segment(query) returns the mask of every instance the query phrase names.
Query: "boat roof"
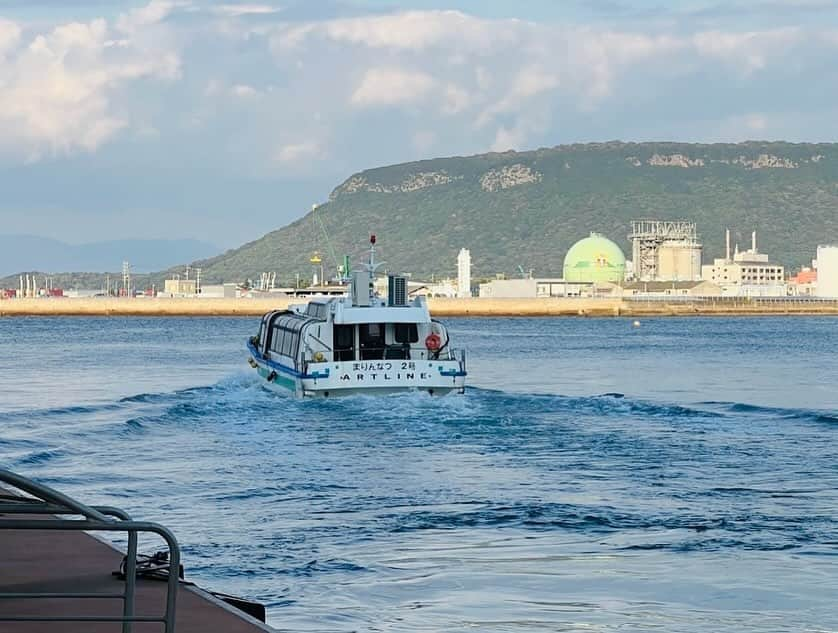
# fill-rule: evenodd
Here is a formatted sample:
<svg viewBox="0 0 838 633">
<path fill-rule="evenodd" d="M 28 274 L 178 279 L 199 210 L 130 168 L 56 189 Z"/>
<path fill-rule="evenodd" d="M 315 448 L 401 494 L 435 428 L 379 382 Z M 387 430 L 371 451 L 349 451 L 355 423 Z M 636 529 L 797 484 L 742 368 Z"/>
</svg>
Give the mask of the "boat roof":
<svg viewBox="0 0 838 633">
<path fill-rule="evenodd" d="M 367 306 L 352 305 L 350 297 L 319 297 L 304 304 L 291 305 L 292 310 L 303 316 L 307 315 L 330 320 L 336 324 L 391 323 L 430 323 L 431 319 L 426 303 L 420 298 L 416 299 L 407 306 L 390 306 L 380 299 L 376 299 L 373 305 Z M 310 305 L 324 306 L 324 310 L 318 310 L 313 313 L 308 309 Z"/>
<path fill-rule="evenodd" d="M 337 324 L 389 323 L 425 323 L 430 322 L 430 316 L 426 307 L 406 306 L 395 307 L 387 306 L 377 306 L 363 307 L 338 304 L 333 317 L 333 322 Z"/>
</svg>

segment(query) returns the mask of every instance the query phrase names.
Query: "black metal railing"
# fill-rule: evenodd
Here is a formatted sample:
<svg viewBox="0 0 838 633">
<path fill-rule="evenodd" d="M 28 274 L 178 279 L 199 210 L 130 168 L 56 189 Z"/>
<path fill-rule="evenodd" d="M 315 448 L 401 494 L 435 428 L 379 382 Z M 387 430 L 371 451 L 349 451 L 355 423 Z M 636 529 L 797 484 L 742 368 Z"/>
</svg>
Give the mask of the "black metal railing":
<svg viewBox="0 0 838 633">
<path fill-rule="evenodd" d="M 7 470 L 0 468 L 0 483 L 5 483 L 30 496 L 0 495 L 0 515 L 57 515 L 52 519 L 0 518 L 0 530 L 46 530 L 126 533 L 128 538 L 124 589 L 122 593 L 48 592 L 0 593 L 0 600 L 69 599 L 119 599 L 124 603 L 122 616 L 83 614 L 42 616 L 29 615 L 17 616 L 0 616 L 0 622 L 122 622 L 122 633 L 130 633 L 134 622 L 157 622 L 163 624 L 165 633 L 174 633 L 177 589 L 179 580 L 180 551 L 176 538 L 167 528 L 156 523 L 132 520 L 126 512 L 110 506 L 88 506 L 54 489 Z M 139 616 L 135 614 L 137 546 L 138 533 L 153 533 L 163 538 L 169 549 L 169 565 L 165 610 L 161 616 Z M 60 516 L 76 516 L 81 518 L 76 519 L 58 518 Z"/>
</svg>

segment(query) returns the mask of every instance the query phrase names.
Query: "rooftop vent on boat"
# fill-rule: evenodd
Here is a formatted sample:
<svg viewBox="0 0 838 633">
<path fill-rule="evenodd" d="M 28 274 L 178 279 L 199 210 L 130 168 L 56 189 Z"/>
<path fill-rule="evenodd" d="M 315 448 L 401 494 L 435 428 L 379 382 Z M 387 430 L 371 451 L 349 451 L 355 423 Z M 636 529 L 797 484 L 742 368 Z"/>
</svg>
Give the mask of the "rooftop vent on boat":
<svg viewBox="0 0 838 633">
<path fill-rule="evenodd" d="M 388 278 L 388 306 L 407 306 L 407 280 L 405 276 L 389 275 Z"/>
</svg>

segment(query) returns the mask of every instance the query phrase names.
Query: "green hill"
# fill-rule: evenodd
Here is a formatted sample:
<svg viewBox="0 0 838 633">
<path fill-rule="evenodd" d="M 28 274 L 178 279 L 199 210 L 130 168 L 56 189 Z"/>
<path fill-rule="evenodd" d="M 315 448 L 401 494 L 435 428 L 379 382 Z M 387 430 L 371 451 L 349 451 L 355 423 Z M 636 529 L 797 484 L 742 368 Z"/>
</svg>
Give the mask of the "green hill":
<svg viewBox="0 0 838 633">
<path fill-rule="evenodd" d="M 804 144 L 749 142 L 741 144 L 627 143 L 613 142 L 430 160 L 372 169 L 353 175 L 333 191 L 327 203 L 297 221 L 244 246 L 201 263 L 207 278 L 229 280 L 255 276 L 261 271 L 276 270 L 283 281 L 293 278 L 295 272 L 310 274 L 309 256 L 319 249 L 326 265 L 333 261 L 320 226 L 321 221 L 338 257 L 349 252 L 355 260 L 363 253 L 369 232 L 379 235 L 380 255 L 390 270 L 408 271 L 420 276 L 451 274 L 456 270 L 456 254 L 462 246 L 471 249 L 474 275 L 515 274 L 519 265 L 540 275 L 561 275 L 564 254 L 575 241 L 595 230 L 613 239 L 630 255 L 629 222 L 640 217 L 695 220 L 705 247 L 705 261 L 723 255 L 725 227 L 733 229 L 734 240 L 747 247 L 752 229 L 759 231 L 760 249 L 787 266 L 795 267 L 810 262 L 819 243 L 838 240 L 838 144 Z"/>
<path fill-rule="evenodd" d="M 355 261 L 364 253 L 369 232 L 379 235 L 380 257 L 391 271 L 411 272 L 416 276 L 447 275 L 455 273 L 457 252 L 463 247 L 471 249 L 474 276 L 515 275 L 519 265 L 540 275 L 561 276 L 564 254 L 575 241 L 595 231 L 612 238 L 630 257 L 629 222 L 640 218 L 685 219 L 695 221 L 705 247 L 705 263 L 723 253 L 725 227 L 732 228 L 734 240 L 746 247 L 752 230 L 758 230 L 760 249 L 790 268 L 809 263 L 819 242 L 838 242 L 838 144 L 795 144 L 780 142 L 752 142 L 735 144 L 635 143 L 609 142 L 421 161 L 367 170 L 352 176 L 334 190 L 325 204 L 293 223 L 222 255 L 199 262 L 206 283 L 258 278 L 261 271 L 277 271 L 278 282 L 287 283 L 298 273 L 309 279 L 312 267 L 308 260 L 315 249 L 321 253 L 328 272 L 345 252 Z M 321 222 L 331 243 L 327 244 Z"/>
</svg>

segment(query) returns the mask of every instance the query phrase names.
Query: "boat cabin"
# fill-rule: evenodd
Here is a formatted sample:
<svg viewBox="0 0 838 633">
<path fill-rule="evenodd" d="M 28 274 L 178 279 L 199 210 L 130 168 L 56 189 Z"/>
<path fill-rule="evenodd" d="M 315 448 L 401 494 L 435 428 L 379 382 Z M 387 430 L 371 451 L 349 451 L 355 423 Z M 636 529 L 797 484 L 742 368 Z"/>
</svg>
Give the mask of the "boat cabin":
<svg viewBox="0 0 838 633">
<path fill-rule="evenodd" d="M 289 310 L 271 312 L 263 316 L 258 337 L 253 343 L 264 358 L 281 356 L 292 361 L 295 370 L 310 362 L 344 362 L 374 360 L 411 360 L 439 358 L 439 351 L 429 351 L 424 342 L 426 337 L 433 332 L 443 333 L 443 339 L 448 342 L 443 325 L 431 321 L 423 302 L 396 310 L 383 306 L 356 307 L 335 298 L 320 298 L 300 307 Z"/>
</svg>

